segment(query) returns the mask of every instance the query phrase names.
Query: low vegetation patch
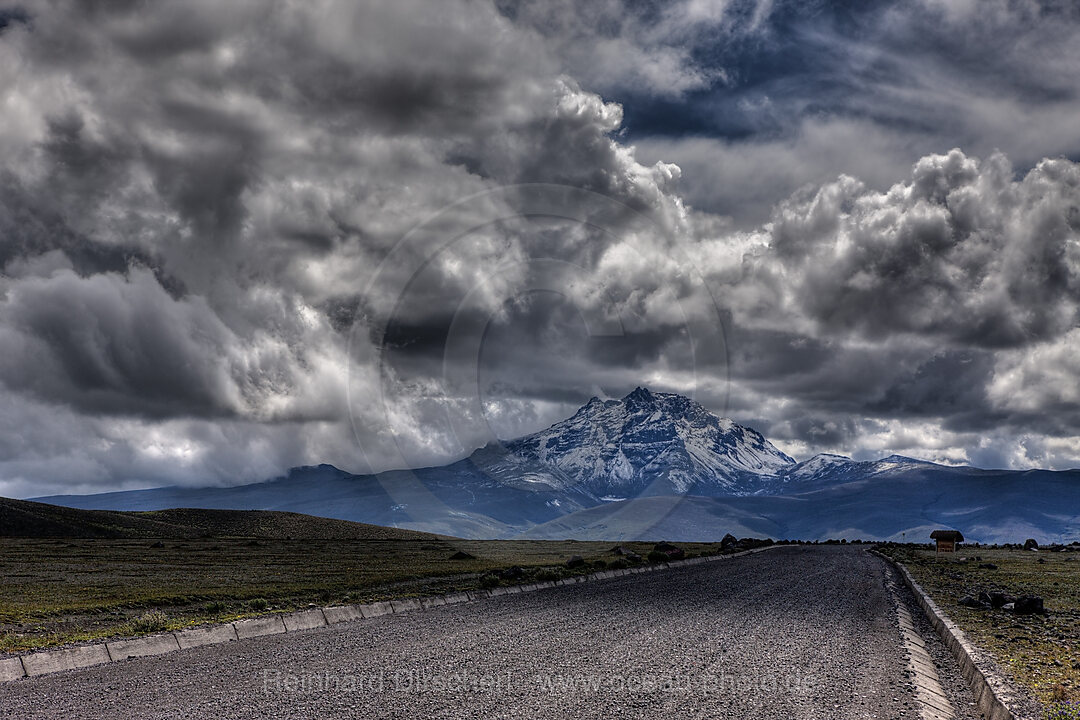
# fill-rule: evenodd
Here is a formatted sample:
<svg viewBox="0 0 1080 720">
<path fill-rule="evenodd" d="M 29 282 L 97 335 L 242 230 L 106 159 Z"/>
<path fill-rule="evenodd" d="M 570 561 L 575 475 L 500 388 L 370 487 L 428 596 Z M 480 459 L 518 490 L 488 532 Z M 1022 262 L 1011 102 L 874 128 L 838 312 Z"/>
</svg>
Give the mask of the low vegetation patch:
<svg viewBox="0 0 1080 720">
<path fill-rule="evenodd" d="M 937 556 L 933 549 L 910 545 L 885 545 L 881 550 L 906 565 L 913 576 L 935 601 L 964 631 L 975 644 L 991 652 L 1000 664 L 1020 684 L 1029 688 L 1044 705 L 1048 718 L 1078 718 L 1077 709 L 1080 705 L 1080 545 L 1056 551 L 1045 549 L 1033 550 L 965 546 L 953 555 Z M 1046 612 L 1017 613 L 1008 605 L 996 607 L 999 603 L 979 603 L 980 598 L 1001 597 L 1007 599 L 1027 597 L 1041 598 Z"/>
<path fill-rule="evenodd" d="M 654 543 L 624 543 L 616 554 L 610 543 L 565 541 L 462 541 L 437 538 L 382 540 L 321 539 L 307 540 L 263 537 L 254 542 L 251 537 L 132 539 L 46 539 L 0 538 L 0 655 L 110 637 L 139 635 L 319 605 L 360 603 L 397 597 L 414 597 L 477 588 L 548 581 L 593 571 L 603 563 L 610 567 L 640 563 L 654 548 Z M 722 552 L 719 543 L 678 543 L 679 549 L 690 555 L 713 555 Z M 575 556 L 582 558 L 580 564 L 567 564 Z"/>
</svg>

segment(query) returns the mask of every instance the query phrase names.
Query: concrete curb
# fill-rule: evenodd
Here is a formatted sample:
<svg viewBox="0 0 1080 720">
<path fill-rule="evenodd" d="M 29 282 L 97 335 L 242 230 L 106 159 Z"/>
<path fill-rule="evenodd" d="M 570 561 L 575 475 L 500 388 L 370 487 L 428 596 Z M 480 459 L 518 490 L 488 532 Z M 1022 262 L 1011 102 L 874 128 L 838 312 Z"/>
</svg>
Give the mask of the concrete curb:
<svg viewBox="0 0 1080 720">
<path fill-rule="evenodd" d="M 1002 678 L 988 669 L 989 665 L 984 653 L 972 644 L 961 629 L 941 610 L 914 579 L 903 564 L 876 550 L 870 550 L 871 553 L 883 559 L 896 568 L 905 583 L 912 591 L 919 605 L 943 641 L 955 657 L 976 699 L 976 706 L 986 720 L 1036 720 L 1027 716 L 1017 714 L 1009 706 L 1014 700 L 1013 693 Z"/>
<path fill-rule="evenodd" d="M 174 633 L 181 649 L 193 647 L 199 647 L 210 644 L 217 644 L 239 640 L 234 624 L 229 624 L 183 630 Z"/>
<path fill-rule="evenodd" d="M 549 588 L 730 559 L 789 545 L 776 544 L 731 554 L 702 557 L 623 569 L 608 570 L 552 581 L 474 590 L 420 598 L 409 598 L 346 606 L 331 606 L 303 611 L 239 620 L 226 624 L 188 629 L 140 638 L 118 640 L 57 650 L 35 652 L 15 657 L 0 659 L 0 683 L 128 659 L 156 655 L 183 649 L 230 642 L 268 635 L 298 632 L 346 622 L 352 622 L 386 615 L 420 611 L 439 606 L 476 601 L 487 598 L 535 591 Z"/>
<path fill-rule="evenodd" d="M 9 659 L 0 660 L 0 682 L 10 681 L 20 679 L 26 676 L 25 668 L 20 657 L 7 658 Z"/>
<path fill-rule="evenodd" d="M 111 662 L 112 658 L 108 653 L 107 644 L 98 644 L 71 648 L 49 652 L 35 653 L 28 655 L 21 656 L 22 663 L 28 676 L 34 676 L 53 673 L 65 670 L 81 668 Z"/>
<path fill-rule="evenodd" d="M 275 634 L 282 634 L 288 631 L 280 614 L 271 616 L 240 620 L 233 623 L 238 639 L 242 640 L 247 638 Z"/>
<path fill-rule="evenodd" d="M 117 660 L 156 655 L 180 649 L 179 641 L 173 633 L 126 640 L 110 641 L 105 643 L 109 655 L 112 660 Z"/>
</svg>

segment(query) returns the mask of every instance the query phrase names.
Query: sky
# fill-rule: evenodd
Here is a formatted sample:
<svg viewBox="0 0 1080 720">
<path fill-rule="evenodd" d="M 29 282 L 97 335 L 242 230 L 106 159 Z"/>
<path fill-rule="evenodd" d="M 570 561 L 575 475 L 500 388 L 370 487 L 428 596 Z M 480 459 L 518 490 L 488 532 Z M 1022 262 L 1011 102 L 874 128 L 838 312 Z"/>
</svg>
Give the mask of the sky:
<svg viewBox="0 0 1080 720">
<path fill-rule="evenodd" d="M 225 485 L 271 478 L 294 466 L 327 462 L 356 473 L 448 463 L 489 442 L 535 431 L 568 416 L 591 397 L 620 397 L 638 385 L 692 396 L 715 412 L 757 429 L 798 460 L 829 451 L 867 460 L 895 453 L 946 463 L 1010 469 L 1080 467 L 1080 8 L 1070 0 L 909 0 L 901 2 L 744 0 L 613 0 L 173 1 L 0 0 L 0 495 L 19 497 L 169 485 Z"/>
</svg>

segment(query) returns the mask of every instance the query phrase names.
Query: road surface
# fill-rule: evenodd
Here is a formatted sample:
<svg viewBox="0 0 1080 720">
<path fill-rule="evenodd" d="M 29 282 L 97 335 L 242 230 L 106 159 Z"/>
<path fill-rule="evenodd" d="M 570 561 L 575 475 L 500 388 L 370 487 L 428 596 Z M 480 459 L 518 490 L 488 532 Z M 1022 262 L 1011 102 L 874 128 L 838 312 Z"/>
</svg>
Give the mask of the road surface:
<svg viewBox="0 0 1080 720">
<path fill-rule="evenodd" d="M 372 619 L 299 633 L 258 638 L 0 684 L 0 716 L 7 718 L 469 718 L 739 718 L 918 718 L 893 605 L 883 583 L 883 562 L 854 546 L 785 547 L 730 560 L 599 581 Z"/>
</svg>

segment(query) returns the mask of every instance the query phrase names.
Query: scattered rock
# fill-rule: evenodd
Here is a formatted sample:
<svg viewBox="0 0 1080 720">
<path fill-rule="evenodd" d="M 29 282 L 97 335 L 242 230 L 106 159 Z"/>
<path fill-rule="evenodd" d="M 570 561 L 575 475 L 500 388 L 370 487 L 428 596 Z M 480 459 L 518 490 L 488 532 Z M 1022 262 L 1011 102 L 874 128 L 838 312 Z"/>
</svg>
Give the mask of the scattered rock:
<svg viewBox="0 0 1080 720">
<path fill-rule="evenodd" d="M 634 552 L 626 552 L 624 556 L 626 560 L 632 563 L 639 563 L 643 560 L 642 556 Z"/>
<path fill-rule="evenodd" d="M 670 543 L 664 542 L 659 542 L 654 547 L 653 552 L 662 554 L 666 560 L 677 560 L 685 558 L 685 552 L 680 548 Z"/>
<path fill-rule="evenodd" d="M 992 591 L 988 593 L 990 606 L 995 609 L 999 609 L 1003 607 L 1007 604 L 1013 602 L 1014 598 L 1001 591 Z"/>
<path fill-rule="evenodd" d="M 989 607 L 989 604 L 983 602 L 974 596 L 970 595 L 966 595 L 959 600 L 958 604 L 965 607 L 980 609 L 985 609 Z"/>
<path fill-rule="evenodd" d="M 1039 546 L 1038 542 L 1034 538 L 1030 538 L 1025 541 L 1023 546 L 1024 550 L 1038 550 Z"/>
<path fill-rule="evenodd" d="M 155 548 L 159 549 L 165 547 L 164 543 L 161 541 L 156 541 L 150 545 L 151 548 Z"/>
<path fill-rule="evenodd" d="M 621 556 L 626 554 L 627 552 L 623 546 L 619 545 L 612 548 L 610 552 L 614 553 L 613 554 Z"/>
<path fill-rule="evenodd" d="M 566 561 L 566 568 L 574 568 L 581 567 L 585 565 L 585 561 L 583 557 L 579 555 L 574 555 Z"/>
<path fill-rule="evenodd" d="M 451 555 L 449 559 L 454 560 L 467 560 L 476 559 L 475 556 L 460 550 Z"/>
<path fill-rule="evenodd" d="M 1045 564 L 1046 562 L 1047 561 L 1043 558 L 1041 557 L 1037 559 L 1037 563 L 1040 564 Z"/>
<path fill-rule="evenodd" d="M 1017 598 L 1013 604 L 1013 611 L 1017 614 L 1044 614 L 1045 611 L 1043 598 L 1036 596 L 1022 596 Z"/>
<path fill-rule="evenodd" d="M 985 569 L 994 570 L 998 569 L 997 565 L 993 563 L 981 563 L 978 567 L 981 569 Z"/>
</svg>

